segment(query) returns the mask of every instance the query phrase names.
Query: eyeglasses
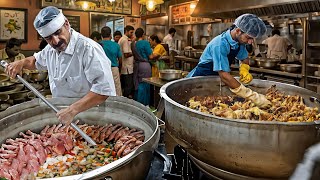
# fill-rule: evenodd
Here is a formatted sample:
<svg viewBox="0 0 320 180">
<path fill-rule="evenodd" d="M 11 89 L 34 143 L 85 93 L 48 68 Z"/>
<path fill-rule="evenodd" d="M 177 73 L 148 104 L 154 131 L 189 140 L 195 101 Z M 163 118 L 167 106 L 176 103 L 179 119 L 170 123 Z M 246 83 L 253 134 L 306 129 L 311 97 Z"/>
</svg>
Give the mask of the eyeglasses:
<svg viewBox="0 0 320 180">
<path fill-rule="evenodd" d="M 249 40 L 254 40 L 254 38 L 245 33 L 246 32 L 241 31 L 241 34 L 245 34 L 243 35 Z"/>
</svg>

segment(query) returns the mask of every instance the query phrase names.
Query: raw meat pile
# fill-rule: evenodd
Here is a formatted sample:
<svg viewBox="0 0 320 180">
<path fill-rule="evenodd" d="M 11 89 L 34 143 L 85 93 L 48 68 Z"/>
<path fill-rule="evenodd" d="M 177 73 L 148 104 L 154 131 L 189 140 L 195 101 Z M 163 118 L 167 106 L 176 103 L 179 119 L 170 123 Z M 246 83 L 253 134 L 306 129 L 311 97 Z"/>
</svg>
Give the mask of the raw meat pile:
<svg viewBox="0 0 320 180">
<path fill-rule="evenodd" d="M 47 126 L 38 134 L 29 130 L 24 133 L 20 132 L 20 138 L 12 139 L 7 139 L 5 143 L 1 145 L 0 152 L 0 178 L 3 177 L 9 180 L 12 179 L 30 179 L 34 177 L 41 168 L 41 167 L 46 161 L 48 157 L 53 158 L 51 157 L 62 156 L 68 154 L 73 150 L 75 146 L 84 141 L 82 137 L 73 129 L 61 124 L 57 124 L 59 125 Z M 130 129 L 119 124 L 114 125 L 110 124 L 106 124 L 105 126 L 83 124 L 77 126 L 81 129 L 100 145 L 97 147 L 102 147 L 101 144 L 106 144 L 106 142 L 111 142 L 115 145 L 112 150 L 116 155 L 119 158 L 128 154 L 139 147 L 144 142 L 144 133 L 142 130 Z"/>
</svg>

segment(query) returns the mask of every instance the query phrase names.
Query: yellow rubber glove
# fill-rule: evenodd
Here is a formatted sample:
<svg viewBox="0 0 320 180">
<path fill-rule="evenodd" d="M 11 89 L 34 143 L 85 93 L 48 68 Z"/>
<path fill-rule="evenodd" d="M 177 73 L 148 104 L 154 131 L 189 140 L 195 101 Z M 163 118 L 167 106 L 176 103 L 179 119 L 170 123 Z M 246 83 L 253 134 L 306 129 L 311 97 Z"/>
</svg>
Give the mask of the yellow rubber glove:
<svg viewBox="0 0 320 180">
<path fill-rule="evenodd" d="M 241 63 L 239 70 L 240 77 L 240 81 L 245 84 L 246 84 L 250 83 L 253 79 L 253 76 L 249 73 L 250 67 L 250 66 L 244 63 Z"/>
<path fill-rule="evenodd" d="M 230 90 L 234 93 L 239 96 L 250 100 L 257 106 L 261 108 L 270 108 L 271 106 L 271 102 L 268 100 L 267 100 L 265 96 L 254 91 L 249 88 L 246 88 L 242 83 L 238 88 L 232 89 L 230 87 Z"/>
</svg>

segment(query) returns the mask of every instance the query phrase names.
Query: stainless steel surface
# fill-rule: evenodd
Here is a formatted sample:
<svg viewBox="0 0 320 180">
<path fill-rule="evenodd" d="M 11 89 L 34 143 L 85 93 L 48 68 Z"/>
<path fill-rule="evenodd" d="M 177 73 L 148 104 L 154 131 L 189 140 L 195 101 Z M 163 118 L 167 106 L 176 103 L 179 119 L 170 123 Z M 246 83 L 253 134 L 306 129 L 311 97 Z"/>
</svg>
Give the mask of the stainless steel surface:
<svg viewBox="0 0 320 180">
<path fill-rule="evenodd" d="M 184 50 L 184 56 L 189 57 L 191 57 L 191 50 Z"/>
<path fill-rule="evenodd" d="M 118 160 L 95 170 L 82 174 L 58 178 L 59 180 L 63 179 L 67 180 L 74 179 L 101 179 L 107 177 L 114 179 L 128 179 L 129 175 L 131 179 L 144 179 L 149 169 L 153 154 L 154 149 L 157 147 L 160 136 L 159 124 L 155 116 L 146 107 L 135 101 L 122 97 L 110 97 L 102 105 L 94 107 L 77 115 L 77 117 L 81 123 L 93 124 L 97 125 L 114 124 L 120 123 L 125 126 L 132 128 L 140 129 L 144 130 L 145 142 L 137 150 Z M 55 115 L 43 102 L 38 99 L 33 100 L 8 108 L 7 110 L 0 113 L 0 144 L 9 138 L 14 138 L 18 136 L 19 132 L 29 130 L 39 133 L 45 126 L 59 123 Z M 50 103 L 60 108 L 65 108 L 80 99 L 71 99 L 61 98 L 59 99 L 49 99 Z"/>
<path fill-rule="evenodd" d="M 250 70 L 251 71 L 261 72 L 268 73 L 276 75 L 280 75 L 285 76 L 297 78 L 301 78 L 304 76 L 300 73 L 295 73 L 283 72 L 278 70 L 268 69 L 261 68 L 251 67 Z"/>
<path fill-rule="evenodd" d="M 182 71 L 180 70 L 168 69 L 164 69 L 166 70 L 159 70 L 159 78 L 165 80 L 169 81 L 178 79 L 182 78 Z"/>
<path fill-rule="evenodd" d="M 191 57 L 194 58 L 199 59 L 201 56 L 203 52 L 202 50 L 195 50 L 191 51 Z"/>
<path fill-rule="evenodd" d="M 41 93 L 30 84 L 24 79 L 19 75 L 16 75 L 16 76 L 20 81 L 21 82 L 29 89 L 38 97 L 53 110 L 57 113 L 59 110 L 46 99 Z M 93 139 L 92 139 L 77 126 L 73 123 L 71 123 L 70 126 L 76 130 L 84 139 L 92 145 L 97 145 Z M 6 61 L 2 60 L 0 63 L 2 67 L 6 68 L 8 64 Z M 25 95 L 26 97 L 26 94 Z"/>
<path fill-rule="evenodd" d="M 142 78 L 142 81 L 145 82 L 146 82 L 157 87 L 162 87 L 165 83 L 169 82 L 164 80 L 163 80 L 157 77 L 152 77 L 148 78 Z"/>
<path fill-rule="evenodd" d="M 183 105 L 192 97 L 198 95 L 210 95 L 219 94 L 219 86 L 220 78 L 210 77 L 195 77 L 182 79 L 167 83 L 161 88 L 160 93 L 161 97 L 165 99 L 166 131 L 180 144 L 187 149 L 189 153 L 200 161 L 226 171 L 245 176 L 267 178 L 288 178 L 296 166 L 301 160 L 306 149 L 313 144 L 320 141 L 320 137 L 319 126 L 312 122 L 308 123 L 306 122 L 290 123 L 273 121 L 269 122 L 265 121 L 253 121 L 223 118 L 198 112 Z M 278 89 L 290 95 L 299 94 L 304 98 L 306 105 L 320 108 L 320 103 L 314 103 L 309 100 L 310 95 L 320 99 L 320 95 L 306 89 L 291 85 L 276 82 L 254 79 L 248 87 L 260 93 L 265 93 L 267 89 L 276 83 Z M 223 95 L 232 94 L 226 86 L 222 86 Z"/>
<path fill-rule="evenodd" d="M 250 13 L 255 14 L 259 16 L 267 16 L 276 15 L 293 14 L 302 13 L 315 12 L 320 11 L 320 2 L 317 0 L 263 0 L 265 1 L 257 0 L 249 0 L 251 1 L 243 0 L 235 0 L 226 2 L 218 0 L 200 0 L 197 5 L 193 12 L 192 16 L 197 17 L 225 18 L 235 18 L 245 13 Z"/>
<path fill-rule="evenodd" d="M 280 68 L 282 71 L 289 72 L 299 72 L 299 71 L 301 72 L 302 65 L 296 64 L 280 64 Z"/>
<path fill-rule="evenodd" d="M 221 177 L 221 180 L 280 180 L 280 179 L 275 179 L 259 178 L 246 176 L 238 174 L 237 174 L 220 169 L 200 161 L 194 157 L 190 154 L 189 155 L 190 158 L 200 170 L 206 174 L 206 175 L 211 176 L 213 175 L 213 179 L 219 178 L 220 179 Z M 285 180 L 286 179 L 282 179 L 281 180 Z"/>
<path fill-rule="evenodd" d="M 269 68 L 267 69 L 275 68 L 279 64 L 281 60 L 268 58 L 255 58 L 255 60 L 257 64 L 258 67 L 263 68 Z"/>
</svg>

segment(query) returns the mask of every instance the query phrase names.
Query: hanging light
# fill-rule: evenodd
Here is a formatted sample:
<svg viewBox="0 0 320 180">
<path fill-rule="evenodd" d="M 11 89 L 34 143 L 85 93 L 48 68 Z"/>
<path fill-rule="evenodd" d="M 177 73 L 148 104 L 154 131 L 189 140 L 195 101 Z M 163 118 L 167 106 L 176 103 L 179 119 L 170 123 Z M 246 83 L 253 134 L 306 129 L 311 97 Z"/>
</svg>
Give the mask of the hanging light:
<svg viewBox="0 0 320 180">
<path fill-rule="evenodd" d="M 163 0 L 139 0 L 138 3 L 144 5 L 146 5 L 147 10 L 149 11 L 153 11 L 155 9 L 156 5 L 161 4 L 165 3 L 164 2 Z"/>
<path fill-rule="evenodd" d="M 94 1 L 90 0 L 82 0 L 78 1 L 78 0 L 74 3 L 77 5 L 82 7 L 82 9 L 86 10 L 90 8 L 91 7 L 95 7 L 96 5 L 96 3 Z"/>
<path fill-rule="evenodd" d="M 146 1 L 146 9 L 149 11 L 154 11 L 156 6 L 154 1 L 153 0 L 150 0 Z"/>
<path fill-rule="evenodd" d="M 113 3 L 114 2 L 116 1 L 114 0 L 109 0 L 109 2 Z"/>
</svg>

